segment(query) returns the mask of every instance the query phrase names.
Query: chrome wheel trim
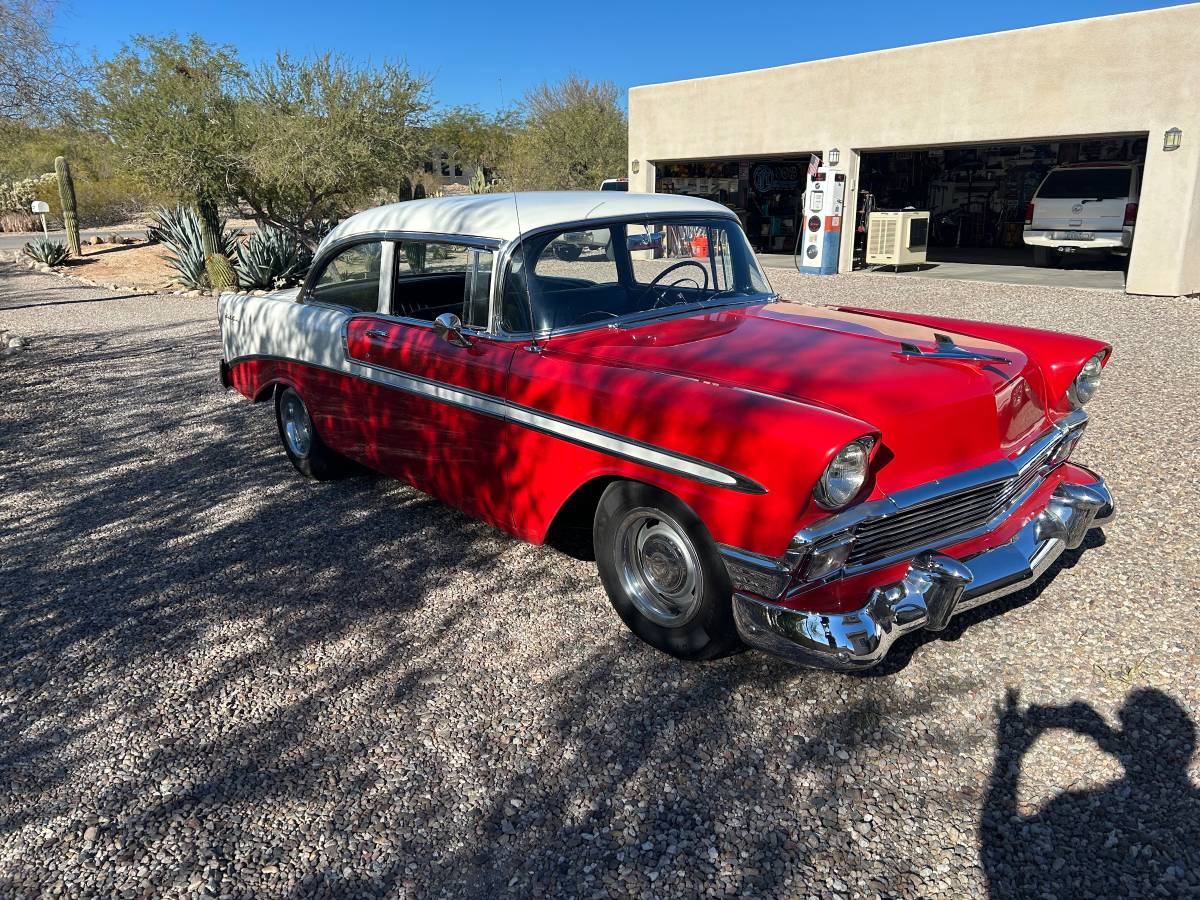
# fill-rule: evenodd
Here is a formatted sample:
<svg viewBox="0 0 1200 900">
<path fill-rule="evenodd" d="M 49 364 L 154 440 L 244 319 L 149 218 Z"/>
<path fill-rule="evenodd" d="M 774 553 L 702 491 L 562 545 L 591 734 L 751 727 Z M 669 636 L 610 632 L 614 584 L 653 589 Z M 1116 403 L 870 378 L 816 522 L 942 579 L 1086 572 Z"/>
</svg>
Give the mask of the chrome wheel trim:
<svg viewBox="0 0 1200 900">
<path fill-rule="evenodd" d="M 281 403 L 280 415 L 283 427 L 284 439 L 289 450 L 298 458 L 306 458 L 311 451 L 313 430 L 311 419 L 300 397 L 293 391 L 287 391 Z"/>
<path fill-rule="evenodd" d="M 660 510 L 649 508 L 637 508 L 626 513 L 617 528 L 614 551 L 616 566 L 625 594 L 643 616 L 664 627 L 678 627 L 688 622 L 699 608 L 704 589 L 703 576 L 696 550 L 678 523 Z"/>
</svg>

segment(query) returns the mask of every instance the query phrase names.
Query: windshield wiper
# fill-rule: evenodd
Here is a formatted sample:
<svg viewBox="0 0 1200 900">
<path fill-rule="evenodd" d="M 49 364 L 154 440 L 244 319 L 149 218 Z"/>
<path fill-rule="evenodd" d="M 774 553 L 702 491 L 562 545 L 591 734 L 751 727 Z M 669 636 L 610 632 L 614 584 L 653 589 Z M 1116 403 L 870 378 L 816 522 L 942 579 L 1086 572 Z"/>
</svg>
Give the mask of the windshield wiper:
<svg viewBox="0 0 1200 900">
<path fill-rule="evenodd" d="M 622 327 L 628 324 L 636 324 L 687 312 L 711 308 L 714 300 L 720 297 L 738 296 L 740 300 L 759 302 L 766 302 L 777 299 L 779 295 L 728 289 L 715 293 L 707 299 L 686 303 L 679 303 L 631 314 L 611 323 L 610 327 Z"/>
</svg>

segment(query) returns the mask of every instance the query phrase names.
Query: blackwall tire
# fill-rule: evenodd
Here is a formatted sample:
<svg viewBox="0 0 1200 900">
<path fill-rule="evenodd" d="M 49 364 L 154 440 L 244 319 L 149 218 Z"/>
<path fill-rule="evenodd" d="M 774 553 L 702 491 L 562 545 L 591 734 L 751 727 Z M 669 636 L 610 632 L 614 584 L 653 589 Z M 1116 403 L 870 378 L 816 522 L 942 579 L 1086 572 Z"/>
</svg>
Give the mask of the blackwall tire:
<svg viewBox="0 0 1200 900">
<path fill-rule="evenodd" d="M 289 386 L 276 391 L 275 409 L 278 428 L 282 444 L 291 463 L 303 476 L 322 481 L 343 477 L 350 472 L 349 461 L 329 448 L 320 437 L 305 404 L 297 391 Z"/>
<path fill-rule="evenodd" d="M 634 634 L 653 647 L 681 659 L 708 661 L 742 649 L 732 614 L 732 586 L 715 544 L 702 523 L 683 503 L 661 490 L 635 482 L 616 482 L 607 488 L 598 505 L 593 532 L 598 571 L 613 607 Z"/>
</svg>

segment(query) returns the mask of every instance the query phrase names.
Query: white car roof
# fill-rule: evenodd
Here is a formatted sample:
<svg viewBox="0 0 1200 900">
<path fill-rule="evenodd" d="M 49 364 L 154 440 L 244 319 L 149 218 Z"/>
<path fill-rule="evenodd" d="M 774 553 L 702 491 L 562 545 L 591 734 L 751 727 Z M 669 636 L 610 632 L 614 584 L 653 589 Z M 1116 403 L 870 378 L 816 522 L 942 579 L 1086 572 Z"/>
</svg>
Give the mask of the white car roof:
<svg viewBox="0 0 1200 900">
<path fill-rule="evenodd" d="M 336 241 L 357 235 L 385 231 L 398 231 L 486 238 L 507 242 L 540 228 L 598 218 L 674 214 L 735 216 L 729 208 L 715 202 L 689 196 L 603 191 L 471 194 L 407 201 L 370 209 L 354 215 L 339 224 L 323 240 L 318 251 Z"/>
</svg>

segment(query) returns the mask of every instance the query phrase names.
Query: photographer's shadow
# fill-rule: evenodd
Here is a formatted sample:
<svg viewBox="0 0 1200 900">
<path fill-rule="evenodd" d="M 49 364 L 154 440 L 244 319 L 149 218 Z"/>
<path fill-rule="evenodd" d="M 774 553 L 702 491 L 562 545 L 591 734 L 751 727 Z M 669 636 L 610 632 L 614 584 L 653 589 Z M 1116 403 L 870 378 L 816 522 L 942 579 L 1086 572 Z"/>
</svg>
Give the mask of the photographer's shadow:
<svg viewBox="0 0 1200 900">
<path fill-rule="evenodd" d="M 1162 691 L 1142 688 L 1130 694 L 1119 713 L 1121 729 L 1112 729 L 1093 708 L 1081 702 L 1064 707 L 1032 706 L 1023 713 L 1018 709 L 1016 691 L 1010 691 L 998 725 L 996 760 L 981 824 L 982 859 L 992 897 L 1059 897 L 1177 896 L 1200 891 L 1200 793 L 1190 780 L 1188 766 L 1196 747 L 1197 728 L 1182 705 Z M 1124 766 L 1124 777 L 1098 789 L 1063 791 L 1032 816 L 1020 816 L 1017 805 L 1018 780 L 1024 755 L 1042 732 L 1058 727 L 1092 738 L 1101 750 L 1114 756 Z"/>
</svg>

